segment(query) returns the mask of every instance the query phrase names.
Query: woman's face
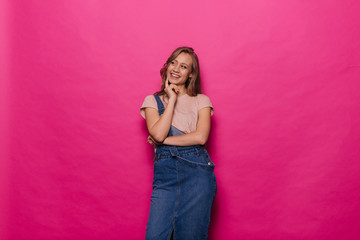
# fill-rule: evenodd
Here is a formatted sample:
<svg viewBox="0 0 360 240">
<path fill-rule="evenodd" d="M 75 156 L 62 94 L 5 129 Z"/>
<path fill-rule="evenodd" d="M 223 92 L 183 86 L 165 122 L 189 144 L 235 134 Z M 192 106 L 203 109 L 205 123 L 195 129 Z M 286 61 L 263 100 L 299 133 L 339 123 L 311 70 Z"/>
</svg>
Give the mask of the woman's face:
<svg viewBox="0 0 360 240">
<path fill-rule="evenodd" d="M 192 77 L 191 70 L 192 72 L 191 66 L 192 68 L 192 58 L 189 54 L 182 52 L 175 59 L 169 63 L 169 65 L 167 69 L 167 79 L 168 79 L 170 83 L 177 85 L 184 85 L 189 77 L 191 78 Z"/>
</svg>

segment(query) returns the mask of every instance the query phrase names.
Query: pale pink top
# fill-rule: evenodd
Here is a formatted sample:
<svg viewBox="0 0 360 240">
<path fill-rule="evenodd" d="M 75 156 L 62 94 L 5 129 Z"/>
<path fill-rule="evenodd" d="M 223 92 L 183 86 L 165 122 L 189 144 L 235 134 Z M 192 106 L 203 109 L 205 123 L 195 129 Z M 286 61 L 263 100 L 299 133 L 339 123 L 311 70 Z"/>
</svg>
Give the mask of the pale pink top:
<svg viewBox="0 0 360 240">
<path fill-rule="evenodd" d="M 189 133 L 195 131 L 198 118 L 198 113 L 200 109 L 207 107 L 211 107 L 211 114 L 212 116 L 214 111 L 210 98 L 203 94 L 197 94 L 197 96 L 190 96 L 185 94 L 178 97 L 175 105 L 174 112 L 172 120 L 172 125 L 185 133 Z M 156 101 L 154 95 L 148 95 L 145 99 L 140 109 L 140 113 L 145 119 L 145 108 L 149 107 L 153 108 L 158 109 Z M 160 98 L 163 102 L 165 109 L 167 105 L 164 99 L 164 95 L 160 96 Z"/>
</svg>

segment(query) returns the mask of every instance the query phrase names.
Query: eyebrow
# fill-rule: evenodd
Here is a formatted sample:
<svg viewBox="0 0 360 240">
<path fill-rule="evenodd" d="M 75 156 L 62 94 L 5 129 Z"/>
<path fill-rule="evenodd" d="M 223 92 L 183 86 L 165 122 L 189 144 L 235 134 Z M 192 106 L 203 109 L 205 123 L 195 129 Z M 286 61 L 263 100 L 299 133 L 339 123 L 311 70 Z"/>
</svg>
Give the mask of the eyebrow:
<svg viewBox="0 0 360 240">
<path fill-rule="evenodd" d="M 189 67 L 189 65 L 185 63 L 180 63 L 183 64 Z M 179 62 L 175 59 L 173 61 Z"/>
</svg>

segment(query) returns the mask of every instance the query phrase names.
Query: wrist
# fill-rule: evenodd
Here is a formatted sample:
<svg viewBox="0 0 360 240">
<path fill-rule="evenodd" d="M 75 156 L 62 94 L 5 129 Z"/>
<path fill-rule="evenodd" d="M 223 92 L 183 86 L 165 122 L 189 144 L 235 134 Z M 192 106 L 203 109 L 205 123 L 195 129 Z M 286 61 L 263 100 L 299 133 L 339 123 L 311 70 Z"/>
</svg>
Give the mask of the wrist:
<svg viewBox="0 0 360 240">
<path fill-rule="evenodd" d="M 175 95 L 174 97 L 170 97 L 169 99 L 169 103 L 167 104 L 175 104 L 176 100 L 177 100 Z"/>
</svg>

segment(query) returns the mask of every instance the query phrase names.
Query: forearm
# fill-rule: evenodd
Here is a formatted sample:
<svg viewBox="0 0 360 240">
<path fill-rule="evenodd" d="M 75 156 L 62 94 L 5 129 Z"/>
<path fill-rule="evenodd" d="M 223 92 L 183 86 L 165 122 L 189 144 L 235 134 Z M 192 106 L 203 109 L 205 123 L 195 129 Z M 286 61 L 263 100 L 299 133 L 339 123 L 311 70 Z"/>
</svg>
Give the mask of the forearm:
<svg viewBox="0 0 360 240">
<path fill-rule="evenodd" d="M 168 137 L 164 140 L 163 144 L 169 145 L 184 146 L 199 145 L 203 145 L 207 142 L 210 132 L 211 123 L 210 119 L 211 115 L 211 109 L 209 108 L 204 108 L 199 111 L 199 115 L 196 130 L 193 132 L 177 136 L 174 136 Z"/>
<path fill-rule="evenodd" d="M 196 132 L 193 132 L 177 136 L 171 136 L 166 138 L 163 142 L 163 144 L 168 145 L 184 146 L 199 145 L 203 145 L 207 142 L 208 136 L 207 134 L 206 136 L 200 132 L 194 131 Z"/>
<path fill-rule="evenodd" d="M 149 130 L 150 135 L 158 142 L 163 142 L 164 140 L 167 136 L 169 132 L 171 126 L 174 109 L 176 100 L 170 99 L 168 104 L 165 109 L 164 113 L 161 115 L 159 119 Z"/>
</svg>

